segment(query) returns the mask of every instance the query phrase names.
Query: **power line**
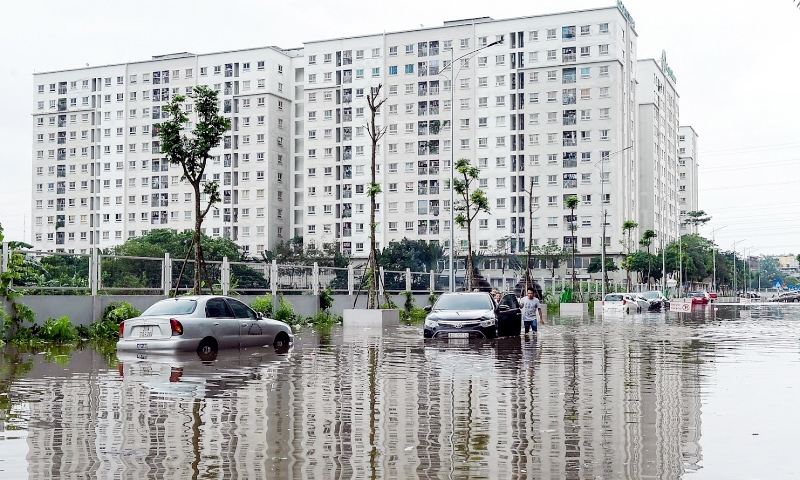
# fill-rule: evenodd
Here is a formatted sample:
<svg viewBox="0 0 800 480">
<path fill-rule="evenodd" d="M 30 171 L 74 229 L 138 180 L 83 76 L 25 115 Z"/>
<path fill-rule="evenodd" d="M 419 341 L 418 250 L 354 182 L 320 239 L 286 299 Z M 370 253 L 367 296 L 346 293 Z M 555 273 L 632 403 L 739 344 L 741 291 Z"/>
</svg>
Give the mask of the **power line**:
<svg viewBox="0 0 800 480">
<path fill-rule="evenodd" d="M 729 152 L 750 153 L 745 150 L 753 151 L 774 149 L 774 147 L 793 148 L 797 148 L 792 146 L 800 147 L 800 143 L 796 142 L 789 142 L 791 143 L 773 144 L 766 145 L 747 147 L 739 147 L 731 149 L 727 149 L 712 151 L 705 152 L 700 150 L 701 156 L 713 156 L 725 154 Z"/>
</svg>

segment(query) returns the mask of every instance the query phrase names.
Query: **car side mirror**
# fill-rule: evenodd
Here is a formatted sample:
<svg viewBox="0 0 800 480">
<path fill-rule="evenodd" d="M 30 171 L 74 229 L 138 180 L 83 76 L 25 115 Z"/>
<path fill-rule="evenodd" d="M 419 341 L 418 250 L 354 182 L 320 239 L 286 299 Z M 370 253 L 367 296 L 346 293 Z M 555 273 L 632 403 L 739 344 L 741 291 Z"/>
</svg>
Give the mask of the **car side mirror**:
<svg viewBox="0 0 800 480">
<path fill-rule="evenodd" d="M 423 309 L 424 311 L 430 313 L 432 309 L 432 306 L 428 305 L 427 305 L 423 307 Z"/>
<path fill-rule="evenodd" d="M 260 320 L 263 319 L 263 316 L 261 312 L 256 312 L 256 319 Z"/>
<path fill-rule="evenodd" d="M 498 311 L 507 311 L 509 310 L 509 306 L 505 304 L 503 304 L 498 306 Z"/>
</svg>

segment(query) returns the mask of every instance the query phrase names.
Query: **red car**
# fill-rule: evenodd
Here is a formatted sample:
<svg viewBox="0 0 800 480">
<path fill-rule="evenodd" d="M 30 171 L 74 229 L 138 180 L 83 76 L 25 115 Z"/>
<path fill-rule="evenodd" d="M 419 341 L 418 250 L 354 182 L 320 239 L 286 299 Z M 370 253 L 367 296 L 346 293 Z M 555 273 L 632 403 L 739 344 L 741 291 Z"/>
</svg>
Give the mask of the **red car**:
<svg viewBox="0 0 800 480">
<path fill-rule="evenodd" d="M 698 304 L 705 305 L 709 303 L 709 298 L 705 292 L 689 292 L 686 296 L 692 299 L 692 304 Z"/>
</svg>

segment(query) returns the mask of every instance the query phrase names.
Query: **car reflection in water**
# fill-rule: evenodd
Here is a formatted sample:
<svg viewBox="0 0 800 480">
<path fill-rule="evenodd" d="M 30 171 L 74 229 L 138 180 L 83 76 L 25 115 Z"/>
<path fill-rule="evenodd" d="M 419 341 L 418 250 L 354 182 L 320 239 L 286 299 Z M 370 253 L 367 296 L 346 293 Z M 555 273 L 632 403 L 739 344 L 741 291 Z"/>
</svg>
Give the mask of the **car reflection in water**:
<svg viewBox="0 0 800 480">
<path fill-rule="evenodd" d="M 233 349 L 221 350 L 213 361 L 200 360 L 195 352 L 178 352 L 170 354 L 154 354 L 130 352 L 118 352 L 118 372 L 125 386 L 144 386 L 153 394 L 170 397 L 191 398 L 203 398 L 223 396 L 251 381 L 262 379 L 272 370 L 277 369 L 280 364 L 291 359 L 291 352 L 284 349 L 277 350 L 271 347 L 254 349 Z"/>
</svg>

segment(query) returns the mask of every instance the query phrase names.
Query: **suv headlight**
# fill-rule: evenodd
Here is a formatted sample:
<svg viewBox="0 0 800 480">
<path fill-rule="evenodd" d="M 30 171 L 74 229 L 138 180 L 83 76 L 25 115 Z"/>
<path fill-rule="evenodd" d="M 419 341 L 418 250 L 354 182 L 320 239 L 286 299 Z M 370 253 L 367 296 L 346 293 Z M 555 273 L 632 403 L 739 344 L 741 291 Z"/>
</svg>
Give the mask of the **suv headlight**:
<svg viewBox="0 0 800 480">
<path fill-rule="evenodd" d="M 438 327 L 438 323 L 436 320 L 426 319 L 424 323 L 424 326 L 427 328 L 436 328 Z"/>
<path fill-rule="evenodd" d="M 480 326 L 483 327 L 490 327 L 495 325 L 495 320 L 494 318 L 490 318 L 488 319 L 484 319 L 480 322 Z"/>
</svg>

